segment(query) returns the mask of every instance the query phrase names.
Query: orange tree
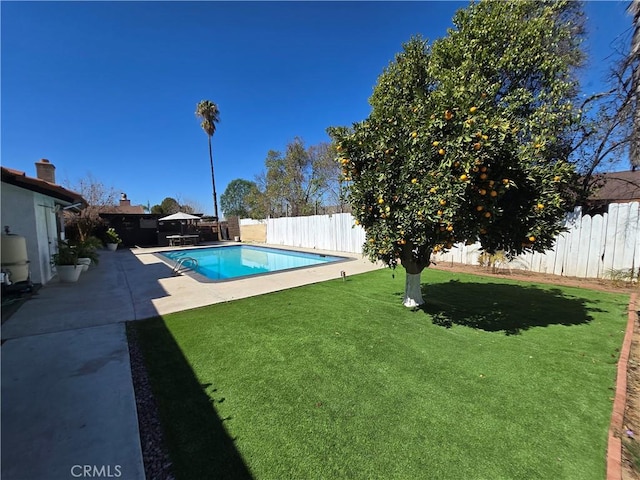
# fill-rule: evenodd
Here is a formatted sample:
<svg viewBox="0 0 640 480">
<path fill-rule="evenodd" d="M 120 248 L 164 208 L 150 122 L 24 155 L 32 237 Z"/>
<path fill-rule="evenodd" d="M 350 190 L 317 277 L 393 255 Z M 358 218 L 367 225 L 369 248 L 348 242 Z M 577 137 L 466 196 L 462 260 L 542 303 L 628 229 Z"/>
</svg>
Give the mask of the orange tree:
<svg viewBox="0 0 640 480">
<path fill-rule="evenodd" d="M 413 307 L 423 303 L 419 275 L 429 265 L 432 252 L 445 251 L 458 242 L 479 242 L 486 252 L 504 251 L 509 256 L 548 249 L 561 229 L 562 216 L 571 205 L 575 168 L 569 160 L 571 142 L 579 117 L 571 108 L 577 89 L 574 71 L 584 59 L 579 45 L 582 32 L 580 4 L 576 2 L 487 1 L 473 4 L 455 14 L 453 30 L 431 45 L 419 37 L 412 38 L 382 73 L 370 99 L 372 111 L 367 119 L 350 127 L 332 127 L 328 129 L 336 145 L 344 179 L 350 183 L 350 200 L 357 223 L 364 227 L 367 239 L 363 251 L 373 260 L 381 260 L 394 269 L 399 261 L 407 272 L 404 305 Z"/>
</svg>

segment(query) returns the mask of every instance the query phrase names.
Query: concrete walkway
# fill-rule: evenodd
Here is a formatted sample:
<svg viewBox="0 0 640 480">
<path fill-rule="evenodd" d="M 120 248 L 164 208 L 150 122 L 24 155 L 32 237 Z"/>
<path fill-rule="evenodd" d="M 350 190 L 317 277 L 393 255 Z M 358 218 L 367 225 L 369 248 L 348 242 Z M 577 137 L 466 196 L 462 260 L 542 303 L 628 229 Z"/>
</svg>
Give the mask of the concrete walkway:
<svg viewBox="0 0 640 480">
<path fill-rule="evenodd" d="M 149 249 L 101 252 L 99 265 L 82 274 L 78 284 L 61 284 L 54 279 L 22 306 L 2 327 L 1 419 L 2 423 L 1 476 L 3 480 L 49 480 L 81 478 L 120 478 L 135 480 L 145 478 L 139 436 L 136 409 L 124 322 L 294 287 L 340 277 L 341 272 L 351 275 L 380 268 L 359 257 L 340 263 L 221 283 L 204 283 L 187 276 L 172 276 L 170 267 Z"/>
<path fill-rule="evenodd" d="M 133 319 L 133 305 L 118 253 L 105 252 L 100 255 L 100 265 L 84 272 L 77 284 L 61 284 L 55 278 L 22 306 L 2 327 L 1 419 L 2 423 L 1 478 L 7 480 L 58 480 L 90 477 L 84 474 L 85 468 L 98 469 L 93 478 L 110 478 L 120 471 L 120 479 L 145 479 L 124 321 Z"/>
</svg>

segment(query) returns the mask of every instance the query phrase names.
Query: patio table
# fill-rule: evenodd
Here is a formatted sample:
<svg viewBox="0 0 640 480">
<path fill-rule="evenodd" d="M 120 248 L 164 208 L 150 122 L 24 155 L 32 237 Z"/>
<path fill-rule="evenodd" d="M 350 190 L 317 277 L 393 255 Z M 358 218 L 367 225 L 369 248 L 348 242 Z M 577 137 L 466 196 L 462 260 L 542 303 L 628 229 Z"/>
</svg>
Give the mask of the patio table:
<svg viewBox="0 0 640 480">
<path fill-rule="evenodd" d="M 166 237 L 169 241 L 169 246 L 183 246 L 189 244 L 196 245 L 199 238 L 199 234 L 190 234 L 186 235 L 170 235 Z"/>
</svg>

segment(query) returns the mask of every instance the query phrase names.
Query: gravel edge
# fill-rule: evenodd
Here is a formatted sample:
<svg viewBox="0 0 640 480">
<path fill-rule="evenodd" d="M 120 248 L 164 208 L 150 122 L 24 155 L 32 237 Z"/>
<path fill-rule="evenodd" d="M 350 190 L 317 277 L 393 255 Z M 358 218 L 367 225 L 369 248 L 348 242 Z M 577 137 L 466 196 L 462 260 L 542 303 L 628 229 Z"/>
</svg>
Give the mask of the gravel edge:
<svg viewBox="0 0 640 480">
<path fill-rule="evenodd" d="M 142 352 L 139 346 L 136 329 L 128 322 L 126 326 L 126 332 L 128 343 L 132 377 L 136 404 L 140 438 L 145 474 L 146 479 L 161 480 L 175 480 L 172 470 L 172 463 L 165 442 L 158 409 L 151 387 Z"/>
</svg>

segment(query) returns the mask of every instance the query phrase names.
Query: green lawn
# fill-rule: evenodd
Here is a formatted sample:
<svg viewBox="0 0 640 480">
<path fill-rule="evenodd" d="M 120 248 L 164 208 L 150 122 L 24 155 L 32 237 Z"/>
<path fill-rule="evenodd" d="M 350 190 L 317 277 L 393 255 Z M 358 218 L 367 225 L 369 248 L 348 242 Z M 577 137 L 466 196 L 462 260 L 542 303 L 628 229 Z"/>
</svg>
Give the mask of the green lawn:
<svg viewBox="0 0 640 480">
<path fill-rule="evenodd" d="M 429 270 L 423 273 L 423 290 L 427 304 L 423 310 L 411 311 L 401 305 L 405 273 L 399 269 L 393 279 L 389 269 L 338 280 L 165 316 L 135 324 L 142 343 L 178 479 L 239 478 L 282 479 L 604 479 L 607 432 L 611 412 L 616 363 L 625 327 L 628 296 Z"/>
</svg>

